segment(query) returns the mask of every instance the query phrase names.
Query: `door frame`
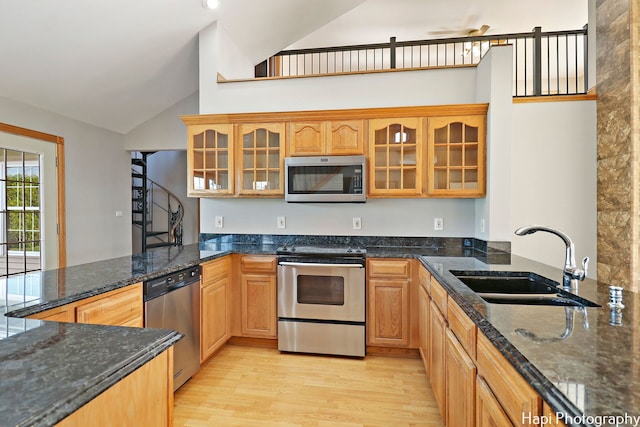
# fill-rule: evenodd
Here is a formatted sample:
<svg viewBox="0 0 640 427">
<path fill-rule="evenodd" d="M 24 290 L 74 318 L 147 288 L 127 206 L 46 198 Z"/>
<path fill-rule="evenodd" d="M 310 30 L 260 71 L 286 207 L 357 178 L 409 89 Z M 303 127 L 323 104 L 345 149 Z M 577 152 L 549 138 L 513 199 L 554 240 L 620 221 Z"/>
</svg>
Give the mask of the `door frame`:
<svg viewBox="0 0 640 427">
<path fill-rule="evenodd" d="M 65 200 L 64 163 L 64 138 L 62 137 L 33 130 L 12 125 L 0 122 L 0 132 L 3 132 L 15 135 L 27 137 L 56 144 L 57 169 L 57 213 L 58 235 L 58 268 L 66 267 L 66 241 Z"/>
</svg>

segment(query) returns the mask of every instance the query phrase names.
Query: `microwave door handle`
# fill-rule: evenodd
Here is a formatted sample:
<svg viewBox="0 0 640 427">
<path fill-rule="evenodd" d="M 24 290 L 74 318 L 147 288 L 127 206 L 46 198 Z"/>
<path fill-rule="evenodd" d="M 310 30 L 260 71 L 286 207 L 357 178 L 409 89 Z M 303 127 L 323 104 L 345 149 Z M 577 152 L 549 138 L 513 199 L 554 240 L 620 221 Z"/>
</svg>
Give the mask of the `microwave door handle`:
<svg viewBox="0 0 640 427">
<path fill-rule="evenodd" d="M 279 263 L 279 265 L 287 266 L 304 267 L 326 267 L 347 268 L 363 268 L 362 264 L 330 264 L 314 263 L 310 263 L 288 262 L 284 261 Z"/>
</svg>

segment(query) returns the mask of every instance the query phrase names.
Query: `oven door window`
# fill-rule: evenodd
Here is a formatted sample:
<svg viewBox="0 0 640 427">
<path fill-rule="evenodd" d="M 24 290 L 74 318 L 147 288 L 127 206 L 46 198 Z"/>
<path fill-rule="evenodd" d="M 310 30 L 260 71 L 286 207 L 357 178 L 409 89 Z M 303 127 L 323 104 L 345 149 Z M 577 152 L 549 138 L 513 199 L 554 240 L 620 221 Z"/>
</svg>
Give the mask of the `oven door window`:
<svg viewBox="0 0 640 427">
<path fill-rule="evenodd" d="M 340 276 L 299 275 L 297 278 L 297 303 L 302 304 L 329 305 L 344 306 L 344 277 Z"/>
</svg>

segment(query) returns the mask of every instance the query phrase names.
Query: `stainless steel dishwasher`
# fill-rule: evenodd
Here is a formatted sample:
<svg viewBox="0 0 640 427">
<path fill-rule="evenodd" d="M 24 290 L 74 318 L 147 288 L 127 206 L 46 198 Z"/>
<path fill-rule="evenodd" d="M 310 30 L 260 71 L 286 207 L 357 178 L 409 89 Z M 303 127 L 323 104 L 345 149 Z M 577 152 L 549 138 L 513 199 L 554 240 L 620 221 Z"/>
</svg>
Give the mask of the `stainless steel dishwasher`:
<svg viewBox="0 0 640 427">
<path fill-rule="evenodd" d="M 174 345 L 174 392 L 198 371 L 200 367 L 200 288 L 201 266 L 196 266 L 153 279 L 144 282 L 145 327 L 152 328 L 171 329 L 181 333 L 185 336 Z"/>
</svg>

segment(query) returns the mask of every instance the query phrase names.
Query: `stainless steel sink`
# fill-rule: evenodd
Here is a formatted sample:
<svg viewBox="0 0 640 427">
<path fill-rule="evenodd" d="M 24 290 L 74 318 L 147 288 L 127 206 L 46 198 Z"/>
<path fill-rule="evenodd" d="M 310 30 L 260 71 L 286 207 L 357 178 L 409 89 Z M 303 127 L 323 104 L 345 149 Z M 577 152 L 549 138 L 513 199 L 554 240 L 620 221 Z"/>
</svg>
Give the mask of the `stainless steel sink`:
<svg viewBox="0 0 640 427">
<path fill-rule="evenodd" d="M 559 283 L 532 272 L 506 272 L 484 271 L 452 271 L 450 272 L 488 303 L 503 304 L 546 305 L 588 307 L 600 307 L 595 303 L 563 290 L 559 287 Z"/>
</svg>

